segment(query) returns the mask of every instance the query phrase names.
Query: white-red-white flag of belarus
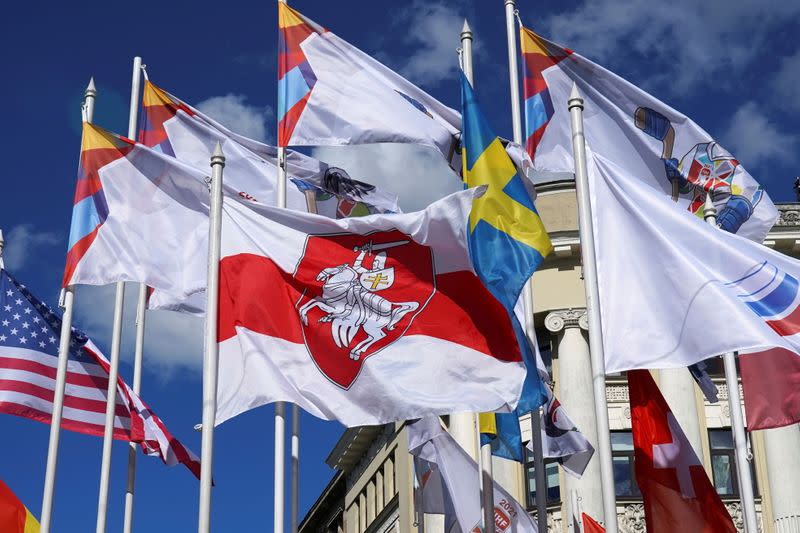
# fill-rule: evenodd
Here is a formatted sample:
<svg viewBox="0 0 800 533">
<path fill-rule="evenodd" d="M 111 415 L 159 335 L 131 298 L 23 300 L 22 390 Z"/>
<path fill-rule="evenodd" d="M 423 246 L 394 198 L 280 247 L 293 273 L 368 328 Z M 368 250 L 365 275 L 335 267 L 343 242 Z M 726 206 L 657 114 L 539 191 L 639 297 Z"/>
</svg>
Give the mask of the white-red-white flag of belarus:
<svg viewBox="0 0 800 533">
<path fill-rule="evenodd" d="M 322 419 L 337 419 L 347 426 L 376 424 L 460 411 L 511 410 L 517 403 L 526 371 L 508 312 L 482 284 L 472 269 L 466 240 L 467 220 L 477 189 L 456 193 L 416 213 L 335 220 L 225 197 L 223 206 L 219 325 L 220 355 L 217 424 L 254 407 L 277 401 L 290 401 Z"/>
<path fill-rule="evenodd" d="M 728 512 L 711 483 L 701 463 L 647 369 L 628 371 L 628 379 L 635 457 L 635 468 L 637 481 L 643 497 L 647 532 L 680 531 L 703 533 L 735 533 L 736 529 Z"/>
</svg>

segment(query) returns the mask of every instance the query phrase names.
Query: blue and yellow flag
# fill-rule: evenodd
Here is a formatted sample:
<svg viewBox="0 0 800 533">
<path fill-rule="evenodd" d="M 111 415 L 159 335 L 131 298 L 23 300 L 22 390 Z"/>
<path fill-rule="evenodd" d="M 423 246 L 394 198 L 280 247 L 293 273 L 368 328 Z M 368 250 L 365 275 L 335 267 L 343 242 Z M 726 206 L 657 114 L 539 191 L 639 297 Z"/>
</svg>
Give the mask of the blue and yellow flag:
<svg viewBox="0 0 800 533">
<path fill-rule="evenodd" d="M 525 283 L 543 260 L 552 250 L 552 245 L 524 182 L 500 140 L 493 132 L 479 107 L 473 89 L 462 74 L 462 110 L 463 178 L 467 187 L 488 186 L 485 194 L 474 202 L 469 223 L 469 242 L 472 259 L 476 272 L 495 297 L 508 309 L 513 308 Z"/>
<path fill-rule="evenodd" d="M 493 295 L 504 305 L 510 316 L 528 369 L 528 373 L 516 413 L 482 415 L 482 441 L 494 440 L 495 454 L 518 460 L 523 460 L 518 416 L 537 408 L 547 400 L 545 389 L 536 369 L 535 356 L 522 327 L 513 311 L 524 285 L 543 260 L 552 250 L 552 245 L 523 180 L 498 137 L 494 134 L 479 106 L 473 88 L 462 74 L 462 111 L 463 179 L 467 187 L 486 186 L 486 192 L 474 201 L 469 221 L 468 238 L 472 262 L 476 273 Z"/>
</svg>

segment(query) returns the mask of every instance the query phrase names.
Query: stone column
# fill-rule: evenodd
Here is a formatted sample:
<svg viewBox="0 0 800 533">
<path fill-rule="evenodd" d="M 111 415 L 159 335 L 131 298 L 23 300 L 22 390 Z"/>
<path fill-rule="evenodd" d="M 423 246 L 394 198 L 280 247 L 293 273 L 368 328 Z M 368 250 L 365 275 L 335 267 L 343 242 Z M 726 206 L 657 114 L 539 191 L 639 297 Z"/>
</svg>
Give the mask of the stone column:
<svg viewBox="0 0 800 533">
<path fill-rule="evenodd" d="M 661 369 L 658 375 L 659 388 L 693 448 L 699 459 L 703 462 L 704 450 L 702 440 L 695 390 L 695 382 L 687 368 Z"/>
<path fill-rule="evenodd" d="M 589 346 L 583 332 L 588 330 L 588 320 L 585 309 L 552 310 L 545 318 L 545 326 L 551 332 L 558 335 L 556 350 L 558 357 L 559 371 L 558 398 L 577 427 L 596 448 L 597 444 L 597 426 L 596 422 Z M 590 462 L 582 478 L 578 480 L 569 474 L 564 476 L 565 485 L 561 491 L 562 499 L 568 498 L 573 489 L 581 499 L 581 509 L 597 520 L 604 522 L 603 503 L 599 463 L 595 455 Z"/>
<path fill-rule="evenodd" d="M 796 424 L 791 426 L 763 431 L 769 488 L 769 492 L 774 520 L 774 531 L 777 533 L 800 532 L 800 494 L 797 489 L 798 480 L 800 480 L 800 425 Z"/>
</svg>

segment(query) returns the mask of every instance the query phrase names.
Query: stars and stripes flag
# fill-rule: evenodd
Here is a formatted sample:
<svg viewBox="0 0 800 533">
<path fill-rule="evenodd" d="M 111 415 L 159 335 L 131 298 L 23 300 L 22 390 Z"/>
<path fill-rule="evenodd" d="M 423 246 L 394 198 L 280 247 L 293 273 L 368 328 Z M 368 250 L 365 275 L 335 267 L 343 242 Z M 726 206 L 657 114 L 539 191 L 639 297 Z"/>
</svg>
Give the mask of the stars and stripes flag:
<svg viewBox="0 0 800 533">
<path fill-rule="evenodd" d="M 0 270 L 0 413 L 12 414 L 46 423 L 51 423 L 56 378 L 61 324 L 61 318 L 46 305 L 37 299 L 5 270 Z M 62 428 L 91 435 L 102 436 L 104 431 L 108 384 L 108 361 L 86 335 L 73 328 L 70 344 L 63 411 Z M 198 458 L 171 435 L 163 423 L 120 378 L 118 382 L 118 391 L 113 435 L 115 439 L 139 443 L 146 455 L 158 455 L 169 466 L 182 462 L 199 478 L 200 464 Z"/>
</svg>

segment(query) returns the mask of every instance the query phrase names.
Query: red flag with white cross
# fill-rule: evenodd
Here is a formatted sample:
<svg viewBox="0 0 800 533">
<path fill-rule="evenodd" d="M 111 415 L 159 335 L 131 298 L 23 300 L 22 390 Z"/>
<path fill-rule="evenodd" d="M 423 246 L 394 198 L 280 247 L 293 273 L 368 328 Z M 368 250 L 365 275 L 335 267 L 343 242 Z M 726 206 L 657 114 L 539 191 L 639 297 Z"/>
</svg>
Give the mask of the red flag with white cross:
<svg viewBox="0 0 800 533">
<path fill-rule="evenodd" d="M 647 370 L 628 371 L 633 438 L 635 451 L 635 470 L 638 484 L 643 497 L 647 532 L 683 531 L 701 533 L 735 533 L 736 529 L 729 514 L 712 485 L 703 467 L 650 374 Z"/>
</svg>

